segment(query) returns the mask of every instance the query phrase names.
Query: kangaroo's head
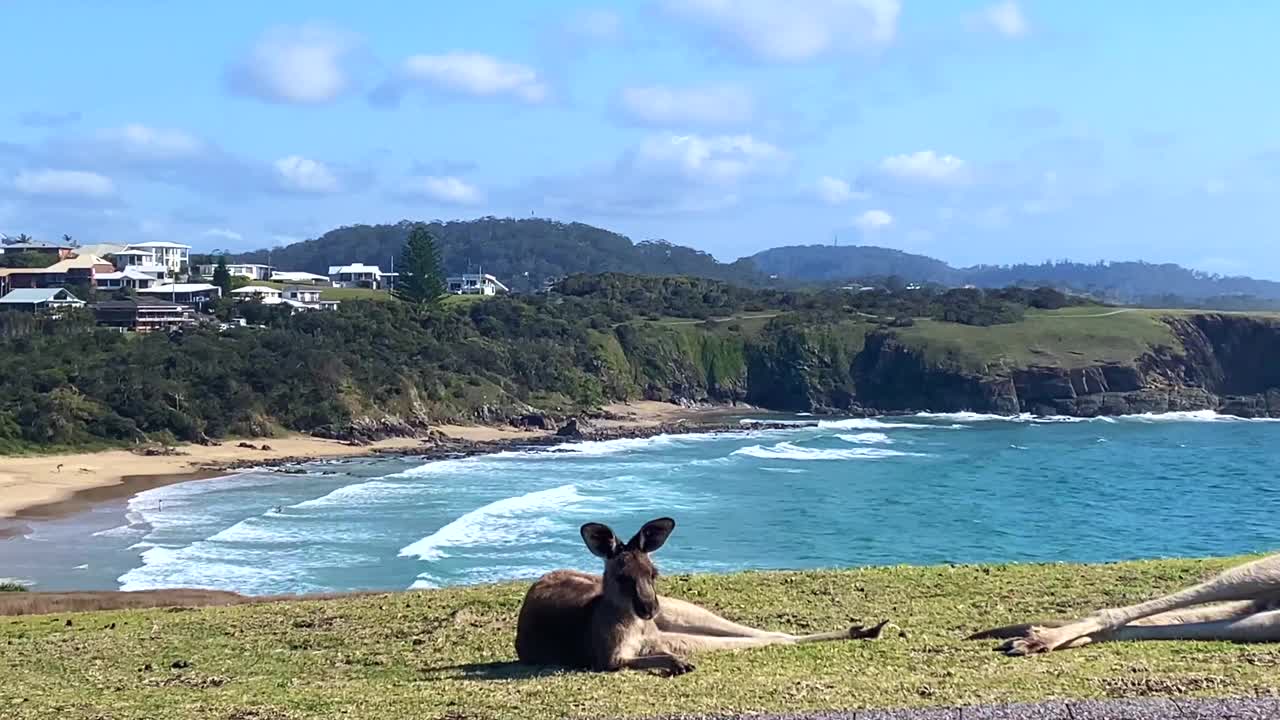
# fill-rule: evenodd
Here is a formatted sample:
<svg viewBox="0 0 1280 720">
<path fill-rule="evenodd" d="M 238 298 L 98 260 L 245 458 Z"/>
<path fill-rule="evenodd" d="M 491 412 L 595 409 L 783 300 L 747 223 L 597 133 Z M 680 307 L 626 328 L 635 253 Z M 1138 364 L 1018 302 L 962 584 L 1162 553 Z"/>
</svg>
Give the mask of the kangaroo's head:
<svg viewBox="0 0 1280 720">
<path fill-rule="evenodd" d="M 593 554 L 605 560 L 604 587 L 604 600 L 619 609 L 629 610 L 641 619 L 650 620 L 658 615 L 659 603 L 656 588 L 657 570 L 648 555 L 660 548 L 674 528 L 676 522 L 669 518 L 658 518 L 647 523 L 624 545 L 607 525 L 596 523 L 589 523 L 581 527 L 581 534 L 586 545 Z"/>
</svg>

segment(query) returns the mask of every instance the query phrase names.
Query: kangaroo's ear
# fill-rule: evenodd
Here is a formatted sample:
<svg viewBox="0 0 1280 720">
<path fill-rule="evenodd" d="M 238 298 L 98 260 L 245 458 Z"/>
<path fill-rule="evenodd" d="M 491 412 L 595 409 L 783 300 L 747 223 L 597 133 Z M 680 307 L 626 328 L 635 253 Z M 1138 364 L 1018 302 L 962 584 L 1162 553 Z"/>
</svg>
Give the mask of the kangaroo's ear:
<svg viewBox="0 0 1280 720">
<path fill-rule="evenodd" d="M 597 523 L 587 523 L 582 526 L 580 530 L 581 535 L 587 547 L 594 555 L 607 560 L 615 556 L 621 549 L 621 543 L 611 528 L 603 524 Z"/>
<path fill-rule="evenodd" d="M 654 552 L 663 546 L 675 526 L 675 520 L 666 517 L 648 521 L 628 543 L 626 547 L 648 553 Z"/>
</svg>

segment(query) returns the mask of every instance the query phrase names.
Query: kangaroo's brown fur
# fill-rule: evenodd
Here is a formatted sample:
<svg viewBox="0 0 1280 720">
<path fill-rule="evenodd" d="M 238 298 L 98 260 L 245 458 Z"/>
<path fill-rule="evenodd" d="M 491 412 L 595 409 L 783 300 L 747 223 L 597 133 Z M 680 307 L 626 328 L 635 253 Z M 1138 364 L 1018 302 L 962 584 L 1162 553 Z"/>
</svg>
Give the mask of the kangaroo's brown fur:
<svg viewBox="0 0 1280 720">
<path fill-rule="evenodd" d="M 583 526 L 580 533 L 591 552 L 606 561 L 603 576 L 562 569 L 544 575 L 528 590 L 519 615 L 516 638 L 517 655 L 522 662 L 606 671 L 640 668 L 677 676 L 694 668 L 684 657 L 697 651 L 758 647 L 767 645 L 878 637 L 887 622 L 868 629 L 859 625 L 843 631 L 802 636 L 762 630 L 737 624 L 691 603 L 656 594 L 657 571 L 648 555 L 663 545 L 676 524 L 669 517 L 650 521 L 625 546 L 608 527 L 594 522 Z"/>
</svg>

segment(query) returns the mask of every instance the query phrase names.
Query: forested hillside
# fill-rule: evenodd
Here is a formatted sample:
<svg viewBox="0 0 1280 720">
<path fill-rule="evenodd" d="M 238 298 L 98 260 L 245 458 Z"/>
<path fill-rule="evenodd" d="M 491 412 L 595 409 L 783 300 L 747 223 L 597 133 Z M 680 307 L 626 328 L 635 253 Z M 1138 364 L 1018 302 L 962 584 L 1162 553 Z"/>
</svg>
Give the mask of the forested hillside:
<svg viewBox="0 0 1280 720">
<path fill-rule="evenodd" d="M 580 223 L 564 223 L 541 219 L 482 218 L 477 220 L 429 223 L 428 228 L 436 235 L 446 273 L 481 270 L 495 275 L 515 291 L 537 291 L 546 279 L 570 274 L 615 271 L 657 275 L 682 275 L 735 281 L 742 284 L 754 284 L 761 278 L 751 263 L 745 261 L 729 264 L 720 263 L 708 253 L 662 242 L 634 243 L 623 235 Z M 326 273 L 328 266 L 356 262 L 381 265 L 387 271 L 399 253 L 414 223 L 403 221 L 393 225 L 359 225 L 337 228 L 317 238 L 270 251 L 262 250 L 235 256 L 239 261 L 269 263 L 281 269 Z"/>
<path fill-rule="evenodd" d="M 1070 301 L 1053 291 L 809 293 L 743 289 L 719 281 L 609 274 L 566 278 L 558 294 L 501 297 L 428 309 L 401 302 L 350 301 L 337 311 L 290 314 L 259 307 L 256 317 L 267 326 L 218 330 L 215 324 L 173 334 L 128 335 L 94 328 L 88 315 L 49 320 L 23 313 L 0 312 L 0 333 L 7 351 L 0 355 L 0 450 L 160 440 L 200 441 L 227 435 L 268 435 L 285 430 L 339 434 L 353 423 L 373 422 L 418 429 L 446 420 L 499 422 L 531 412 L 573 413 L 621 398 L 741 400 L 783 409 L 848 408 L 854 396 L 853 360 L 869 331 L 911 325 L 911 316 L 978 325 L 1017 322 L 1029 308 L 1056 308 Z"/>
</svg>

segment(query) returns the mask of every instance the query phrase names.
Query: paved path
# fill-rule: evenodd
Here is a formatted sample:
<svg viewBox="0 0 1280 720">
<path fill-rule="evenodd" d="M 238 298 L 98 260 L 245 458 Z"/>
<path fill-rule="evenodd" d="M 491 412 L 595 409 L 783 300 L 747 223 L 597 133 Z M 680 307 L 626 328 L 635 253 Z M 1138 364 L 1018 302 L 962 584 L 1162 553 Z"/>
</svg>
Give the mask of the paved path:
<svg viewBox="0 0 1280 720">
<path fill-rule="evenodd" d="M 1280 699 L 1249 698 L 1214 700 L 1167 700 L 1161 699 L 1052 702 L 1029 704 L 972 706 L 957 708 L 934 708 L 907 710 L 848 711 L 786 715 L 760 715 L 742 716 L 741 720 L 796 720 L 1274 720 L 1280 717 Z M 703 716 L 687 716 L 681 720 L 692 720 Z"/>
</svg>

